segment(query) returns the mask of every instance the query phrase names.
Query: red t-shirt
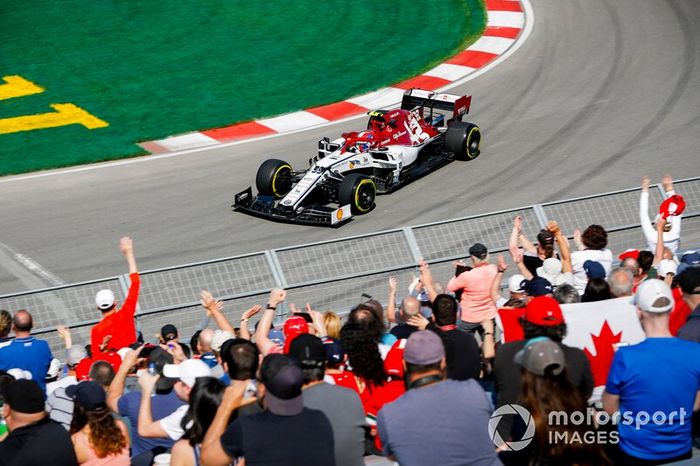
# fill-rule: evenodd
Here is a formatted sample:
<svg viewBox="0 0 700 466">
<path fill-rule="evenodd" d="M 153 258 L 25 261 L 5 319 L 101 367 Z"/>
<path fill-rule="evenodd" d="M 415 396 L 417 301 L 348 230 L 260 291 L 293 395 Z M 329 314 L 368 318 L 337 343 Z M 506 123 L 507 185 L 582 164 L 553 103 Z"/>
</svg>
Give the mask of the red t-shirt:
<svg viewBox="0 0 700 466">
<path fill-rule="evenodd" d="M 140 286 L 140 278 L 138 273 L 134 273 L 129 275 L 131 283 L 127 297 L 122 307 L 116 312 L 105 317 L 91 329 L 91 347 L 93 355 L 97 355 L 101 354 L 100 347 L 106 336 L 111 335 L 111 339 L 108 344 L 108 349 L 118 350 L 131 344 L 136 341 L 136 332 L 134 319 Z"/>
<path fill-rule="evenodd" d="M 676 336 L 679 330 L 686 322 L 689 316 L 692 312 L 692 310 L 683 299 L 682 290 L 678 287 L 672 289 L 675 304 L 673 309 L 671 310 L 669 318 L 669 329 L 672 335 Z"/>
</svg>

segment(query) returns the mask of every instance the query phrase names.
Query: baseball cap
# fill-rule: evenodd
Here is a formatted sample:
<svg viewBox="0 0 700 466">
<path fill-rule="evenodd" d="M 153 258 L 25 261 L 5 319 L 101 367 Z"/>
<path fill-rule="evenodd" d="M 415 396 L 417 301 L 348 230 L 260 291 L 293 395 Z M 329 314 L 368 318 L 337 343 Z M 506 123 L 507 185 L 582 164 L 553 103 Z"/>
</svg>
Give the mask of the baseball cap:
<svg viewBox="0 0 700 466">
<path fill-rule="evenodd" d="M 509 278 L 508 282 L 508 286 L 509 292 L 514 293 L 525 293 L 521 285 L 525 278 L 522 274 L 514 274 Z"/>
<path fill-rule="evenodd" d="M 554 241 L 554 235 L 550 230 L 546 229 L 541 229 L 537 236 L 538 241 L 540 244 L 544 244 L 553 243 Z"/>
<path fill-rule="evenodd" d="M 170 324 L 166 324 L 166 325 L 162 327 L 160 332 L 162 337 L 164 341 L 169 341 L 174 339 L 178 337 L 178 333 L 177 329 L 174 325 Z"/>
<path fill-rule="evenodd" d="M 262 384 L 265 386 L 265 399 L 269 410 L 274 414 L 282 416 L 291 416 L 296 415 L 302 412 L 303 408 L 302 388 L 304 380 L 303 374 L 301 370 L 289 357 L 279 354 L 270 354 L 264 358 L 260 371 Z"/>
<path fill-rule="evenodd" d="M 300 316 L 292 316 L 286 320 L 284 324 L 283 331 L 286 340 L 287 339 L 293 338 L 296 336 L 304 333 L 308 333 L 308 324 L 304 318 Z"/>
<path fill-rule="evenodd" d="M 235 338 L 235 336 L 233 333 L 219 329 L 215 330 L 212 338 L 211 347 L 213 351 L 218 352 L 221 350 L 221 347 L 225 341 Z"/>
<path fill-rule="evenodd" d="M 10 382 L 2 387 L 2 395 L 6 404 L 7 404 L 15 411 L 27 414 L 33 414 L 45 411 L 45 396 L 43 391 L 35 381 L 23 379 Z"/>
<path fill-rule="evenodd" d="M 669 216 L 680 215 L 684 210 L 686 205 L 683 197 L 677 194 L 675 194 L 670 196 L 662 202 L 659 208 L 659 213 L 662 218 L 668 218 Z"/>
<path fill-rule="evenodd" d="M 440 337 L 435 333 L 430 330 L 420 330 L 412 333 L 407 340 L 404 350 L 404 359 L 407 363 L 419 365 L 425 365 L 437 363 L 445 356 L 444 346 Z"/>
<path fill-rule="evenodd" d="M 66 350 L 66 358 L 68 366 L 74 366 L 78 364 L 81 360 L 87 357 L 87 352 L 84 347 L 79 345 L 75 345 L 70 348 Z"/>
<path fill-rule="evenodd" d="M 590 260 L 586 260 L 583 265 L 584 270 L 588 278 L 588 279 L 592 280 L 598 278 L 604 279 L 606 277 L 606 273 L 604 268 L 599 262 Z"/>
<path fill-rule="evenodd" d="M 539 296 L 530 300 L 526 305 L 524 317 L 526 321 L 536 325 L 545 326 L 554 326 L 562 324 L 565 322 L 563 314 L 560 305 L 553 297 L 547 296 Z"/>
<path fill-rule="evenodd" d="M 687 251 L 681 255 L 680 262 L 677 269 L 677 275 L 681 275 L 683 272 L 689 268 L 700 267 L 700 251 L 690 250 L 692 251 Z"/>
<path fill-rule="evenodd" d="M 617 257 L 620 261 L 624 261 L 626 259 L 631 258 L 635 260 L 638 260 L 639 252 L 641 252 L 637 249 L 627 249 Z"/>
<path fill-rule="evenodd" d="M 334 365 L 338 365 L 342 363 L 344 359 L 345 354 L 341 343 L 336 339 L 328 337 L 324 342 L 324 347 L 326 351 L 326 359 L 328 364 Z"/>
<path fill-rule="evenodd" d="M 323 368 L 326 360 L 326 350 L 321 339 L 314 335 L 306 333 L 297 336 L 291 343 L 289 347 L 289 357 L 299 364 L 302 369 Z"/>
<path fill-rule="evenodd" d="M 276 344 L 282 346 L 284 343 L 285 339 L 284 334 L 281 330 L 273 328 L 271 328 L 268 334 L 268 338 Z"/>
<path fill-rule="evenodd" d="M 666 277 L 669 273 L 676 274 L 678 265 L 672 260 L 666 259 L 662 259 L 657 266 L 657 270 L 660 277 Z"/>
<path fill-rule="evenodd" d="M 100 310 L 106 310 L 112 307 L 115 303 L 115 295 L 110 289 L 104 289 L 99 291 L 96 295 L 95 299 L 96 305 Z"/>
<path fill-rule="evenodd" d="M 194 359 L 188 359 L 179 364 L 165 364 L 163 367 L 163 375 L 169 378 L 178 379 L 188 386 L 193 387 L 197 378 L 211 376 L 211 370 L 207 364 L 200 360 Z"/>
<path fill-rule="evenodd" d="M 82 406 L 88 411 L 92 411 L 106 408 L 106 395 L 105 391 L 97 382 L 89 381 L 83 381 L 79 383 L 68 387 L 65 389 L 66 395 Z"/>
<path fill-rule="evenodd" d="M 469 250 L 469 254 L 480 259 L 485 259 L 488 253 L 486 246 L 480 243 L 476 243 L 470 247 Z"/>
<path fill-rule="evenodd" d="M 674 307 L 674 302 L 672 292 L 669 286 L 661 280 L 657 279 L 648 279 L 640 284 L 632 300 L 632 304 L 644 311 L 655 313 L 662 313 L 670 311 Z"/>
<path fill-rule="evenodd" d="M 677 276 L 676 280 L 680 287 L 683 292 L 687 294 L 700 294 L 700 267 L 693 267 L 689 268 L 682 273 Z"/>
<path fill-rule="evenodd" d="M 542 296 L 552 294 L 553 290 L 551 283 L 546 279 L 542 277 L 535 277 L 530 280 L 523 280 L 521 283 L 521 287 L 527 295 L 534 297 Z"/>
<path fill-rule="evenodd" d="M 558 375 L 565 369 L 565 359 L 563 351 L 558 344 L 546 337 L 538 337 L 527 341 L 524 348 L 517 352 L 513 361 L 520 365 L 530 372 L 536 375 L 543 376 L 547 374 Z"/>
</svg>

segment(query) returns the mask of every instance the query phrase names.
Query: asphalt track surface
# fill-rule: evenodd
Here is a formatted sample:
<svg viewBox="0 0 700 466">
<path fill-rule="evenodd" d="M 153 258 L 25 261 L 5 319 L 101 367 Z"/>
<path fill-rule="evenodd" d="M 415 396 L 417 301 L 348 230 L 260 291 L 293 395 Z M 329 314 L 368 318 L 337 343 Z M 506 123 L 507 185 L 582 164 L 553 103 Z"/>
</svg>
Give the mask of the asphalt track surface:
<svg viewBox="0 0 700 466">
<path fill-rule="evenodd" d="M 696 0 L 580 0 L 554 1 L 534 0 L 535 25 L 529 38 L 517 52 L 492 70 L 450 91 L 473 94 L 471 119 L 480 125 L 484 135 L 481 157 L 468 163 L 456 162 L 388 196 L 378 197 L 376 210 L 337 230 L 274 223 L 230 211 L 234 193 L 252 184 L 258 165 L 268 157 L 286 159 L 295 167 L 304 167 L 315 151 L 317 139 L 364 126 L 364 118 L 295 134 L 194 152 L 179 156 L 40 177 L 21 177 L 0 179 L 0 293 L 36 288 L 61 280 L 67 283 L 124 273 L 126 269 L 116 245 L 121 234 L 132 235 L 140 268 L 144 270 L 411 225 L 542 202 L 638 186 L 641 176 L 649 173 L 656 183 L 665 171 L 679 178 L 700 175 L 700 3 Z M 26 255 L 55 276 L 30 272 L 12 257 L 16 253 Z"/>
</svg>

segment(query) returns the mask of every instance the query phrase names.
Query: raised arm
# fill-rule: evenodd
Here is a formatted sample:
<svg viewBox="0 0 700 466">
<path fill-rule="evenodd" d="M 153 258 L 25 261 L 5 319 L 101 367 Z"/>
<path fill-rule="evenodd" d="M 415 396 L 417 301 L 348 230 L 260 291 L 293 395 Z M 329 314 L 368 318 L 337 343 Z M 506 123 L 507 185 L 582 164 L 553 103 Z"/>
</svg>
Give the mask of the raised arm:
<svg viewBox="0 0 700 466">
<path fill-rule="evenodd" d="M 248 327 L 248 323 L 250 319 L 259 312 L 263 308 L 259 305 L 255 305 L 249 309 L 242 314 L 240 322 L 239 331 L 240 338 L 250 340 L 251 336 L 250 331 Z"/>
<path fill-rule="evenodd" d="M 501 285 L 504 274 L 508 266 L 504 258 L 503 254 L 499 253 L 497 256 L 497 274 L 494 278 L 491 288 L 491 297 L 495 305 L 501 297 L 500 290 Z"/>
<path fill-rule="evenodd" d="M 647 243 L 654 243 L 656 236 L 656 234 L 652 226 L 652 222 L 649 216 L 649 192 L 650 178 L 645 175 L 642 179 L 641 183 L 640 206 L 639 214 L 641 227 Z"/>
<path fill-rule="evenodd" d="M 136 366 L 140 360 L 139 355 L 143 346 L 142 346 L 125 354 L 119 369 L 116 373 L 111 384 L 110 385 L 107 394 L 106 402 L 111 411 L 115 413 L 119 413 L 118 402 L 124 392 L 125 382 L 127 376 L 132 367 Z"/>
<path fill-rule="evenodd" d="M 141 396 L 137 422 L 137 429 L 140 436 L 146 438 L 167 438 L 168 434 L 159 421 L 154 421 L 152 416 L 151 403 L 152 394 L 155 388 L 155 384 L 160 376 L 156 374 L 144 373 L 139 376 L 139 385 L 141 388 Z"/>
<path fill-rule="evenodd" d="M 434 301 L 438 294 L 435 288 L 435 283 L 429 265 L 425 260 L 421 259 L 419 263 L 420 265 L 420 279 L 428 295 L 429 299 L 431 303 Z"/>
<path fill-rule="evenodd" d="M 223 313 L 223 302 L 219 300 L 215 300 L 211 293 L 206 290 L 203 290 L 200 295 L 201 300 L 200 301 L 201 305 L 206 309 L 208 315 L 210 315 L 214 320 L 218 328 L 224 331 L 234 333 L 234 329 L 233 327 Z"/>
<path fill-rule="evenodd" d="M 395 276 L 390 276 L 388 281 L 389 287 L 389 291 L 387 304 L 385 312 L 387 320 L 392 323 L 396 322 L 396 302 L 397 280 Z"/>
<path fill-rule="evenodd" d="M 258 329 L 256 332 L 256 344 L 262 355 L 267 355 L 269 352 L 276 344 L 269 339 L 269 332 L 271 328 L 277 306 L 286 300 L 286 291 L 275 287 L 275 289 L 271 290 L 266 308 L 258 325 Z"/>
<path fill-rule="evenodd" d="M 133 245 L 133 240 L 129 237 L 122 237 L 120 240 L 120 249 L 124 256 L 127 262 L 129 273 L 130 274 L 138 273 L 138 270 L 134 254 Z"/>
<path fill-rule="evenodd" d="M 652 265 L 655 267 L 660 263 L 664 256 L 664 242 L 663 240 L 664 228 L 668 220 L 660 218 L 656 223 L 656 229 L 657 233 L 656 240 L 656 246 Z"/>
<path fill-rule="evenodd" d="M 558 224 L 555 220 L 550 220 L 547 227 L 553 234 L 558 245 L 562 264 L 562 272 L 565 273 L 572 272 L 571 254 L 570 253 L 568 240 L 563 234 Z"/>
</svg>

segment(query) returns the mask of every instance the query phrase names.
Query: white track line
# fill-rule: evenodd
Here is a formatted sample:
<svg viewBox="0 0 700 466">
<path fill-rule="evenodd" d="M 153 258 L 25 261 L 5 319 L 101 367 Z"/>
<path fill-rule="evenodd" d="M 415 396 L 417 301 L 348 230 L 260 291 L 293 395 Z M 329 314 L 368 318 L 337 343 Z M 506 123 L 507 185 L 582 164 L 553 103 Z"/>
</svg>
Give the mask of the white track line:
<svg viewBox="0 0 700 466">
<path fill-rule="evenodd" d="M 75 168 L 69 168 L 24 175 L 9 176 L 0 178 L 0 184 L 74 173 L 141 163 L 173 157 L 194 154 L 216 148 L 225 148 L 294 134 L 346 122 L 365 117 L 365 115 L 356 115 L 347 118 L 320 124 L 316 126 L 303 128 L 297 130 L 263 136 L 244 140 L 222 143 L 212 146 L 201 147 L 170 153 L 153 155 L 89 165 Z M 438 90 L 445 91 L 461 85 L 482 75 L 504 61 L 520 48 L 532 32 L 535 20 L 533 8 L 529 0 L 520 0 L 524 8 L 524 17 L 525 25 L 518 38 L 507 51 L 488 64 L 460 80 L 450 83 Z M 513 15 L 499 15 L 492 25 L 504 25 L 513 23 Z"/>
</svg>

